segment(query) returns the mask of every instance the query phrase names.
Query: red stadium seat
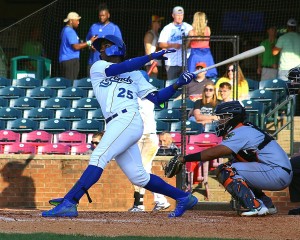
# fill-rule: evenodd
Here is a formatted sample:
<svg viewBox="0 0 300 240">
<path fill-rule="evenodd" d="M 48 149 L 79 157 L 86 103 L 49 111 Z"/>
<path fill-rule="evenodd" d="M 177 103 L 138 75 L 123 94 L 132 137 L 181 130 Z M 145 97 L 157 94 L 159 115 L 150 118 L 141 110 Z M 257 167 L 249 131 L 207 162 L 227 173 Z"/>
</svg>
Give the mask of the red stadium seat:
<svg viewBox="0 0 300 240">
<path fill-rule="evenodd" d="M 62 144 L 57 143 L 51 143 L 42 146 L 38 146 L 38 150 L 37 153 L 40 154 L 51 154 L 66 155 L 70 154 L 70 147 Z"/>
<path fill-rule="evenodd" d="M 92 152 L 88 150 L 91 150 L 91 145 L 89 144 L 80 144 L 82 145 L 72 146 L 71 149 L 71 155 L 88 155 Z"/>
<path fill-rule="evenodd" d="M 57 142 L 61 144 L 70 146 L 83 144 L 86 143 L 86 135 L 82 133 L 80 133 L 76 131 L 64 131 L 66 132 L 59 133 L 57 137 Z"/>
<path fill-rule="evenodd" d="M 35 146 L 32 145 L 28 143 L 16 143 L 9 145 L 5 145 L 4 148 L 4 154 L 36 154 L 36 150 Z"/>
<path fill-rule="evenodd" d="M 41 130 L 36 130 L 28 133 L 23 133 L 22 136 L 22 142 L 25 143 L 30 143 L 31 145 L 38 146 L 44 145 L 50 143 L 51 143 L 53 135 L 45 131 Z"/>
<path fill-rule="evenodd" d="M 209 147 L 214 146 L 220 143 L 222 139 L 215 134 L 213 133 L 199 133 L 201 134 L 194 135 L 190 135 L 189 138 L 189 144 L 193 144 L 197 145 L 201 147 Z"/>
<path fill-rule="evenodd" d="M 4 153 L 3 152 L 4 145 L 8 145 L 20 142 L 20 133 L 17 133 L 10 130 L 0 130 L 0 153 Z"/>
</svg>

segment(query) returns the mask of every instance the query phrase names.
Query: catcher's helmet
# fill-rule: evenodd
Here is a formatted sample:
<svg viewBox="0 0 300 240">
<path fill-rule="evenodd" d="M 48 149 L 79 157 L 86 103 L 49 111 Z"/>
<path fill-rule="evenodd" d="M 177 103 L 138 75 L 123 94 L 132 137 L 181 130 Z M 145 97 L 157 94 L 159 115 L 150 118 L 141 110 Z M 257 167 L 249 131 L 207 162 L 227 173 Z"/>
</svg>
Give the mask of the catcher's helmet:
<svg viewBox="0 0 300 240">
<path fill-rule="evenodd" d="M 298 66 L 293 68 L 289 70 L 289 71 L 286 77 L 292 82 L 300 82 L 300 65 Z"/>
<path fill-rule="evenodd" d="M 232 101 L 228 102 L 225 102 L 218 105 L 217 106 L 215 110 L 215 114 L 220 118 L 218 120 L 214 122 L 216 128 L 216 132 L 217 136 L 223 136 L 233 129 L 240 123 L 244 122 L 246 117 L 246 113 L 244 108 L 239 101 Z"/>
<path fill-rule="evenodd" d="M 107 40 L 114 44 L 114 45 L 105 49 L 105 52 L 107 56 L 122 56 L 124 57 L 126 53 L 126 47 L 124 42 L 119 38 L 113 35 L 105 35 L 107 36 L 103 36 L 96 39 L 93 43 L 94 48 L 99 52 L 100 52 L 101 43 L 105 40 Z"/>
</svg>

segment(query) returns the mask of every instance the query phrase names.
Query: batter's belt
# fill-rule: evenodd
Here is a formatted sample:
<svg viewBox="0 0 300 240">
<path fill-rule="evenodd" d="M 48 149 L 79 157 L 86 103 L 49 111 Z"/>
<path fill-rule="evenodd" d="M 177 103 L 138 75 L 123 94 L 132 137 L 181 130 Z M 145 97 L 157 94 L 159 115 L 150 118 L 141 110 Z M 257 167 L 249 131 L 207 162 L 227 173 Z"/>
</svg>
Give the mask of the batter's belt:
<svg viewBox="0 0 300 240">
<path fill-rule="evenodd" d="M 105 119 L 106 124 L 107 124 L 113 119 L 117 117 L 118 117 L 118 115 L 120 114 L 116 113 L 111 116 Z M 123 109 L 123 111 L 122 109 L 120 113 L 126 113 L 127 111 L 127 109 Z"/>
</svg>

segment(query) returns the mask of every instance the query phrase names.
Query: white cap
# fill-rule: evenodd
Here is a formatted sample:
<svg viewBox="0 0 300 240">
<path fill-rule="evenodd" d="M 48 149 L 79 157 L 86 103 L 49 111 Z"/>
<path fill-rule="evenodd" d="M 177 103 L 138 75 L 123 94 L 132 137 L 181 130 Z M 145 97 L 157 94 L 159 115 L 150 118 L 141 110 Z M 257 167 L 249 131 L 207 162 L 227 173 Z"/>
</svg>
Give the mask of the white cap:
<svg viewBox="0 0 300 240">
<path fill-rule="evenodd" d="M 297 21 L 294 19 L 292 18 L 287 21 L 287 26 L 289 26 L 293 27 L 297 26 Z"/>
<path fill-rule="evenodd" d="M 72 19 L 76 20 L 81 19 L 81 15 L 80 17 L 76 12 L 69 12 L 67 18 L 63 20 L 65 21 L 63 22 L 68 22 L 70 20 L 74 20 Z"/>
<path fill-rule="evenodd" d="M 173 8 L 173 12 L 171 13 L 176 14 L 184 14 L 184 10 L 181 6 L 177 6 Z"/>
</svg>

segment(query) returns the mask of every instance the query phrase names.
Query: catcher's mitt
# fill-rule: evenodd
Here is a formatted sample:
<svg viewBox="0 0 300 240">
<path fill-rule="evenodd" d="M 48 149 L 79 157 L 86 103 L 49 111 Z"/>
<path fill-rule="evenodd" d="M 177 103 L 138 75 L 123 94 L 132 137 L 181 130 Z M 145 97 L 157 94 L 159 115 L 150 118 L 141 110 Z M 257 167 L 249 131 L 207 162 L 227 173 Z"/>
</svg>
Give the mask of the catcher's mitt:
<svg viewBox="0 0 300 240">
<path fill-rule="evenodd" d="M 178 155 L 175 155 L 174 157 L 170 159 L 168 163 L 166 164 L 164 168 L 164 172 L 166 177 L 171 178 L 180 172 L 182 168 L 183 164 L 178 158 Z"/>
</svg>

